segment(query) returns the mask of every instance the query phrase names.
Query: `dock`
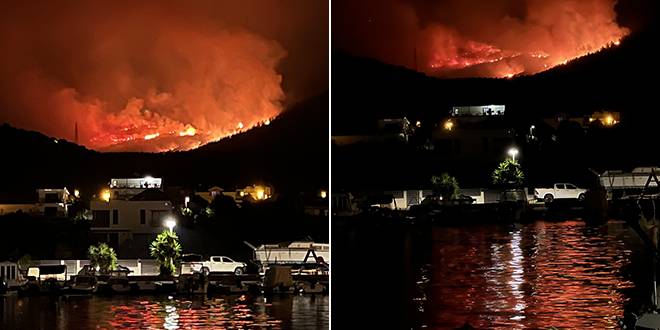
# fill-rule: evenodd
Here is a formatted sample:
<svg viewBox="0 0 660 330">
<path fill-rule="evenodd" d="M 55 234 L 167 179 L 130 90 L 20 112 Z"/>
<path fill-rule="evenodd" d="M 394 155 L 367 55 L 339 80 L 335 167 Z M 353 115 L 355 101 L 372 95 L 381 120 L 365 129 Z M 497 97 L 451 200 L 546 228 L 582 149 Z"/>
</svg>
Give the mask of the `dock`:
<svg viewBox="0 0 660 330">
<path fill-rule="evenodd" d="M 95 276 L 98 284 L 94 290 L 90 290 L 89 294 L 101 294 L 105 295 L 122 294 L 203 294 L 209 293 L 213 294 L 278 293 L 306 293 L 313 294 L 329 292 L 329 274 L 301 274 L 285 269 L 289 274 L 284 281 L 279 282 L 275 285 L 269 285 L 268 274 L 246 274 L 236 275 L 232 273 L 212 273 L 205 277 L 201 273 L 187 274 L 176 276 L 144 275 L 130 275 L 126 277 L 128 287 L 124 290 L 114 290 L 109 283 L 110 277 L 106 275 Z M 63 283 L 55 290 L 26 290 L 18 289 L 18 295 L 35 295 L 48 294 L 63 295 L 70 294 L 74 291 L 70 288 L 75 282 L 77 275 L 71 275 L 69 280 Z"/>
</svg>

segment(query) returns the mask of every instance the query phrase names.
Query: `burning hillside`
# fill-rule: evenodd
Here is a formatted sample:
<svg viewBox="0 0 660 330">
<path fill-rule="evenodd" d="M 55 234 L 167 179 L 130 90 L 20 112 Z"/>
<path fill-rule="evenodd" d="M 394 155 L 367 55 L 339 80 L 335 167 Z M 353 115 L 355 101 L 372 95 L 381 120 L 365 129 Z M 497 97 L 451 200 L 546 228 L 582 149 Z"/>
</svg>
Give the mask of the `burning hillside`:
<svg viewBox="0 0 660 330">
<path fill-rule="evenodd" d="M 338 39 L 337 46 L 347 52 L 379 59 L 392 64 L 402 65 L 437 76 L 448 77 L 496 77 L 505 78 L 517 75 L 534 74 L 608 47 L 616 46 L 629 31 L 616 23 L 615 0 L 521 0 L 517 1 L 507 0 L 481 1 L 473 0 L 424 1 L 410 0 L 364 1 L 356 2 L 340 0 L 335 9 L 349 18 L 336 22 L 339 32 L 334 34 Z"/>
<path fill-rule="evenodd" d="M 186 150 L 268 123 L 282 112 L 284 99 L 282 66 L 288 55 L 284 44 L 299 50 L 297 61 L 306 56 L 312 64 L 319 59 L 299 51 L 306 37 L 299 26 L 313 13 L 302 14 L 312 5 L 298 2 L 277 2 L 247 1 L 239 5 L 232 1 L 219 1 L 163 4 L 159 1 L 109 2 L 66 1 L 29 5 L 7 2 L 0 6 L 0 44 L 4 50 L 0 66 L 0 121 L 79 143 L 93 149 L 104 151 L 149 151 Z M 297 80 L 304 81 L 310 64 L 301 60 L 294 69 L 292 63 L 285 63 L 283 68 L 297 71 Z"/>
</svg>

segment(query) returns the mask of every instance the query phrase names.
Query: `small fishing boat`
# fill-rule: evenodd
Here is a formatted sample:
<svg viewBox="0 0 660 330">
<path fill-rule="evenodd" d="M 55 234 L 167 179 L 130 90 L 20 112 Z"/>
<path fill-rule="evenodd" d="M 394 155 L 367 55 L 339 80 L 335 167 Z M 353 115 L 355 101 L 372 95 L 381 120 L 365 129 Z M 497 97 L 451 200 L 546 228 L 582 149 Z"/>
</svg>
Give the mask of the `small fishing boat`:
<svg viewBox="0 0 660 330">
<path fill-rule="evenodd" d="M 128 274 L 132 272 L 129 268 L 119 265 L 118 265 L 116 269 L 108 272 L 107 274 L 100 277 L 99 286 L 99 293 L 109 294 L 126 293 L 130 292 L 134 287 L 137 288 L 136 284 L 131 285 L 131 283 L 128 278 Z"/>
<path fill-rule="evenodd" d="M 70 287 L 69 291 L 75 293 L 87 293 L 89 294 L 97 292 L 98 282 L 96 276 L 88 275 L 77 275 L 74 279 L 73 283 Z"/>
</svg>

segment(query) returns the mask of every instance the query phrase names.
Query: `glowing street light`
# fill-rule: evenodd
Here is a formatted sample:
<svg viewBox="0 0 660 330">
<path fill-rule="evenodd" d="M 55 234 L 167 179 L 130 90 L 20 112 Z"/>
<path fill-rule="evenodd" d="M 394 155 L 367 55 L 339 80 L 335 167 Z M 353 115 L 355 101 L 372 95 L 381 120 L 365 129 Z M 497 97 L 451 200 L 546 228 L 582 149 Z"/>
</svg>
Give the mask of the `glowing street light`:
<svg viewBox="0 0 660 330">
<path fill-rule="evenodd" d="M 164 223 L 167 228 L 169 228 L 170 232 L 172 232 L 174 227 L 176 226 L 176 220 L 172 217 L 170 216 L 165 219 Z"/>
<path fill-rule="evenodd" d="M 450 120 L 448 120 L 444 123 L 443 128 L 447 131 L 451 131 L 453 129 L 454 123 Z"/>
<path fill-rule="evenodd" d="M 321 190 L 320 195 L 321 198 L 325 199 L 327 196 L 327 192 L 325 190 Z"/>
<path fill-rule="evenodd" d="M 615 122 L 615 121 L 612 115 L 607 115 L 605 118 L 604 122 L 606 126 L 612 126 Z"/>
<path fill-rule="evenodd" d="M 265 199 L 265 193 L 263 189 L 259 189 L 256 191 L 256 195 L 258 200 L 262 200 Z"/>
<path fill-rule="evenodd" d="M 190 203 L 190 197 L 188 196 L 186 196 L 184 200 L 184 202 L 186 209 L 188 206 L 189 201 Z"/>
<path fill-rule="evenodd" d="M 519 152 L 517 148 L 510 148 L 507 153 L 511 156 L 513 161 L 515 161 L 515 158 L 516 156 Z"/>
<path fill-rule="evenodd" d="M 100 197 L 102 198 L 100 199 L 106 202 L 109 202 L 111 197 L 111 193 L 110 190 L 106 189 L 104 189 L 101 193 Z"/>
</svg>

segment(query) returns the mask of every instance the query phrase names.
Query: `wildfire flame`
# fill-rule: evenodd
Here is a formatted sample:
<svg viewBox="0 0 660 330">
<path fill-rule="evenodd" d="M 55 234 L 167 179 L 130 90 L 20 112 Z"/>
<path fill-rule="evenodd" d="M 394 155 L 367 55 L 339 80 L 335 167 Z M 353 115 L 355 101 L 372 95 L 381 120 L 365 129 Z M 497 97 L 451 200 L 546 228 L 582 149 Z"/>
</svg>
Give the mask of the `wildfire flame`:
<svg viewBox="0 0 660 330">
<path fill-rule="evenodd" d="M 151 134 L 145 135 L 144 139 L 147 140 L 151 140 L 155 138 L 159 137 L 160 134 L 158 133 L 155 133 Z"/>
<path fill-rule="evenodd" d="M 260 30 L 235 23 L 227 23 L 214 15 L 208 15 L 194 6 L 184 13 L 160 2 L 131 3 L 130 14 L 124 4 L 83 2 L 75 6 L 75 13 L 67 6 L 45 4 L 43 10 L 17 6 L 11 14 L 0 14 L 0 43 L 3 47 L 5 60 L 0 63 L 0 84 L 7 87 L 0 96 L 3 105 L 12 104 L 15 110 L 0 113 L 0 119 L 56 137 L 70 140 L 99 151 L 132 151 L 155 152 L 191 149 L 260 126 L 278 116 L 285 100 L 279 64 L 288 54 L 280 43 Z M 47 17 L 34 13 L 49 12 Z"/>
<path fill-rule="evenodd" d="M 478 72 L 477 76 L 500 78 L 511 78 L 518 75 L 539 73 L 560 65 L 564 65 L 576 59 L 596 53 L 602 50 L 620 45 L 622 35 L 616 35 L 598 45 L 586 46 L 572 51 L 555 54 L 539 50 L 527 52 L 518 52 L 510 50 L 503 50 L 491 45 L 463 39 L 453 34 L 451 43 L 442 41 L 432 47 L 433 51 L 428 64 L 428 73 L 444 76 L 461 76 L 461 70 L 466 70 L 468 75 L 473 75 L 471 68 L 475 68 Z"/>
<path fill-rule="evenodd" d="M 184 130 L 180 132 L 179 131 L 179 136 L 193 136 L 196 134 L 196 130 L 194 127 L 190 126 Z"/>
<path fill-rule="evenodd" d="M 342 19 L 333 23 L 333 44 L 336 38 L 337 48 L 348 53 L 378 59 L 388 63 L 405 66 L 431 75 L 449 78 L 462 77 L 492 77 L 507 78 L 538 73 L 569 62 L 577 58 L 611 47 L 618 46 L 630 30 L 618 24 L 615 0 L 487 0 L 451 0 L 435 1 L 413 0 L 333 0 L 333 9 L 342 14 Z"/>
</svg>

